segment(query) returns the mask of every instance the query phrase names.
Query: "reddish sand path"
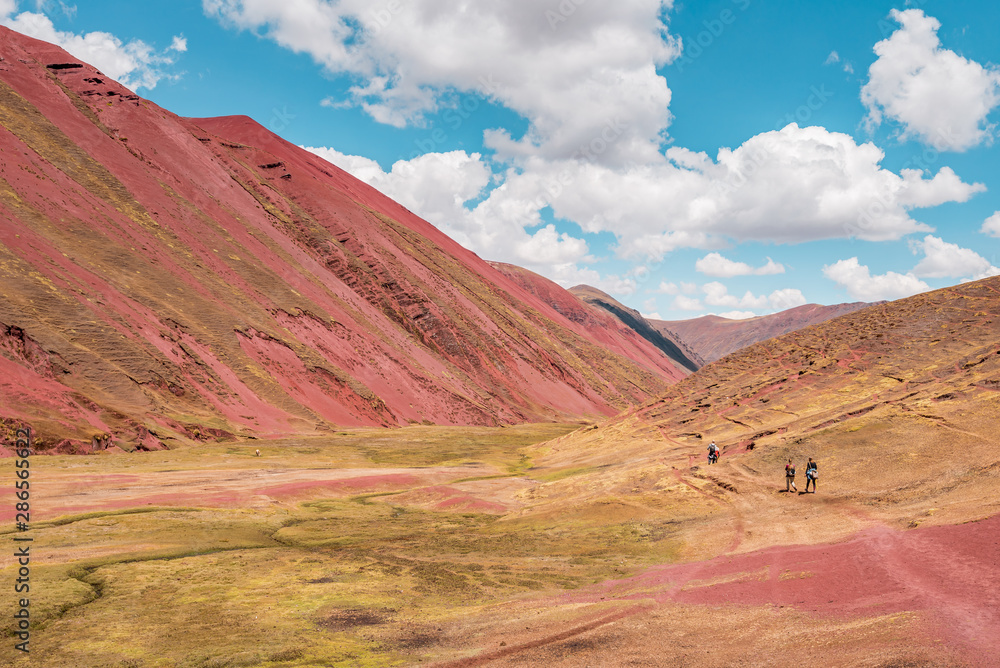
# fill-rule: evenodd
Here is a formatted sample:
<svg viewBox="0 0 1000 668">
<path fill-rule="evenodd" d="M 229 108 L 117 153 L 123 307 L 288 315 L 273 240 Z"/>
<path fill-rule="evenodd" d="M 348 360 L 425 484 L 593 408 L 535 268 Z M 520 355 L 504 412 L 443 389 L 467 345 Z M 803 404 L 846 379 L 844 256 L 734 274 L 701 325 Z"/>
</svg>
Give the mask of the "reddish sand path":
<svg viewBox="0 0 1000 668">
<path fill-rule="evenodd" d="M 570 602 L 595 603 L 612 599 L 629 600 L 651 599 L 664 603 L 792 606 L 818 616 L 863 617 L 906 611 L 925 611 L 937 625 L 936 631 L 952 645 L 963 648 L 973 664 L 982 666 L 987 657 L 1000 657 L 1000 515 L 963 525 L 921 528 L 903 532 L 884 527 L 867 529 L 848 541 L 832 544 L 778 547 L 752 553 L 719 557 L 710 561 L 654 568 L 633 578 L 602 583 L 587 592 L 566 597 Z"/>
<path fill-rule="evenodd" d="M 46 472 L 44 482 L 32 486 L 32 519 L 45 521 L 62 515 L 142 507 L 147 505 L 233 508 L 257 507 L 286 502 L 296 503 L 310 498 L 352 496 L 368 493 L 401 491 L 447 483 L 462 478 L 496 475 L 497 470 L 488 466 L 462 466 L 458 467 L 335 469 L 280 469 L 184 470 L 153 472 L 138 472 L 126 475 L 90 475 L 81 477 L 79 472 Z M 0 521 L 12 520 L 15 511 L 13 501 L 0 505 Z M 10 488 L 1 498 L 13 498 Z"/>
<path fill-rule="evenodd" d="M 521 634 L 509 626 L 481 640 L 484 651 L 474 656 L 433 664 L 439 668 L 472 668 L 476 666 L 611 666 L 616 665 L 701 666 L 744 665 L 794 665 L 788 662 L 747 662 L 739 646 L 722 657 L 708 656 L 697 642 L 680 640 L 664 644 L 664 637 L 675 631 L 661 625 L 662 612 L 691 604 L 690 615 L 707 620 L 718 614 L 710 606 L 753 607 L 778 606 L 809 614 L 819 625 L 809 625 L 814 638 L 822 640 L 824 619 L 836 627 L 843 622 L 905 612 L 920 612 L 927 623 L 916 625 L 907 633 L 926 633 L 923 638 L 909 636 L 935 659 L 947 656 L 932 653 L 939 648 L 958 653 L 946 655 L 973 667 L 996 667 L 1000 649 L 1000 515 L 961 525 L 898 531 L 881 526 L 868 529 L 841 543 L 781 547 L 680 565 L 657 567 L 631 578 L 605 582 L 551 601 L 547 607 L 578 611 L 568 620 L 534 631 L 535 623 Z M 850 665 L 939 665 L 923 663 L 879 663 L 879 641 L 868 638 L 852 649 L 855 660 L 871 650 L 870 662 Z M 736 633 L 750 649 L 754 630 Z M 578 655 L 568 651 L 573 638 L 581 649 Z M 827 656 L 825 665 L 837 665 L 837 656 Z M 897 634 L 896 640 L 906 646 L 909 642 Z M 760 621 L 747 610 L 744 616 Z M 798 658 L 810 656 L 807 649 Z M 744 617 L 729 615 L 731 621 Z"/>
</svg>

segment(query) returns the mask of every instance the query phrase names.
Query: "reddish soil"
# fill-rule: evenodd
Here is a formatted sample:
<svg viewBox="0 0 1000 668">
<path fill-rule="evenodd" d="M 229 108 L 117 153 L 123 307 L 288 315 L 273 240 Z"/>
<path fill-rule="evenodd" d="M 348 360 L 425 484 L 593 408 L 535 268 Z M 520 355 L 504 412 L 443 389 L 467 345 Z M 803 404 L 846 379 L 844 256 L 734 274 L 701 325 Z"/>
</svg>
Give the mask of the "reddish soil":
<svg viewBox="0 0 1000 668">
<path fill-rule="evenodd" d="M 709 365 L 669 389 L 659 400 L 537 447 L 536 475 L 557 478 L 530 491 L 530 504 L 518 516 L 603 521 L 610 498 L 637 529 L 675 542 L 680 565 L 662 566 L 561 599 L 524 608 L 523 616 L 548 615 L 544 633 L 520 634 L 515 627 L 493 628 L 477 646 L 484 655 L 504 651 L 483 665 L 617 665 L 764 666 L 816 661 L 854 666 L 994 666 L 1000 651 L 1000 447 L 995 426 L 1000 416 L 1000 400 L 991 389 L 1000 376 L 1000 279 L 992 278 L 865 309 L 749 347 Z M 618 621 L 565 635 L 579 625 L 575 607 L 639 605 L 647 606 Z M 799 466 L 798 487 L 803 490 L 805 463 L 810 456 L 820 464 L 819 493 L 784 494 L 784 464 L 790 459 Z M 718 465 L 705 465 L 707 443 L 714 440 L 724 449 Z M 725 632 L 703 638 L 705 625 Z"/>
<path fill-rule="evenodd" d="M 366 492 L 379 492 L 402 489 L 407 489 L 419 484 L 419 477 L 409 473 L 353 476 L 346 479 L 318 481 L 304 481 L 254 489 L 254 493 L 268 496 L 277 499 L 300 498 L 304 496 L 354 495 Z"/>
<path fill-rule="evenodd" d="M 885 527 L 872 528 L 843 543 L 779 547 L 746 554 L 729 555 L 703 562 L 655 568 L 628 580 L 606 582 L 584 595 L 569 598 L 578 603 L 617 598 L 704 605 L 788 606 L 820 616 L 865 617 L 905 611 L 924 611 L 934 619 L 939 634 L 951 644 L 965 648 L 970 657 L 1000 656 L 1000 515 L 963 525 L 922 528 L 903 532 Z M 615 592 L 632 590 L 636 593 L 619 596 Z"/>
<path fill-rule="evenodd" d="M 414 491 L 396 495 L 392 499 L 392 504 L 409 505 L 415 505 L 441 511 L 486 513 L 491 514 L 504 514 L 510 510 L 509 505 L 488 500 L 466 489 L 459 489 L 454 486 L 446 486 L 441 485 L 427 487 Z"/>
<path fill-rule="evenodd" d="M 483 624 L 471 620 L 465 632 L 477 636 L 478 651 L 465 658 L 440 663 L 438 668 L 470 668 L 474 666 L 730 666 L 774 666 L 821 658 L 825 665 L 878 665 L 993 666 L 1000 653 L 1000 515 L 980 522 L 902 532 L 881 527 L 868 530 L 843 543 L 781 547 L 687 564 L 657 567 L 629 579 L 606 582 L 558 599 L 540 599 L 506 606 L 507 621 Z"/>
</svg>

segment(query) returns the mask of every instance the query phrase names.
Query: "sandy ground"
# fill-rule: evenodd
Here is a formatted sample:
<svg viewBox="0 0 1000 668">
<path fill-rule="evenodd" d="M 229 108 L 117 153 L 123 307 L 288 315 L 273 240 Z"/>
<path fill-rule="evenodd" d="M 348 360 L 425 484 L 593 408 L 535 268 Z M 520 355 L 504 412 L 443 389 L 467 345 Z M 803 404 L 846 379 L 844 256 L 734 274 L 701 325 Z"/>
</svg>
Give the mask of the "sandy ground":
<svg viewBox="0 0 1000 668">
<path fill-rule="evenodd" d="M 483 651 L 467 658 L 435 664 L 443 668 L 482 666 L 785 666 L 801 660 L 822 660 L 825 665 L 849 666 L 930 665 L 997 666 L 1000 652 L 1000 515 L 987 520 L 956 526 L 899 531 L 883 527 L 865 531 L 847 541 L 833 544 L 782 547 L 692 563 L 657 567 L 629 579 L 605 582 L 561 598 L 513 605 L 503 611 L 505 622 L 470 621 L 465 630 Z"/>
<path fill-rule="evenodd" d="M 676 518 L 674 539 L 683 538 L 677 560 L 637 568 L 622 551 L 620 577 L 573 589 L 524 591 L 501 602 L 443 614 L 409 665 L 464 666 L 786 666 L 805 661 L 834 666 L 998 666 L 1000 643 L 1000 515 L 990 512 L 993 477 L 908 496 L 890 507 L 859 496 L 855 484 L 826 475 L 819 494 L 787 494 L 774 475 L 759 472 L 778 452 L 739 453 L 710 468 L 687 448 L 651 457 L 648 444 L 637 442 L 621 446 L 622 469 L 546 479 L 547 471 L 505 478 L 500 466 L 474 462 L 449 466 L 363 466 L 340 468 L 308 465 L 308 454 L 281 467 L 263 458 L 216 456 L 202 462 L 180 458 L 173 466 L 122 455 L 112 459 L 63 458 L 56 467 L 40 459 L 32 501 L 41 525 L 60 516 L 152 506 L 291 511 L 317 499 L 349 499 L 442 513 L 489 513 L 500 523 L 523 522 L 528 532 L 552 522 L 552 507 L 561 522 L 582 518 L 601 529 L 605 512 L 618 523 L 627 514 L 640 527 Z M 75 560 L 114 554 L 115 546 L 94 545 L 90 552 L 82 541 Z M 154 550 L 139 537 L 128 551 Z M 469 559 L 493 563 L 498 558 L 469 552 Z M 367 626 L 349 630 L 364 639 Z"/>
</svg>

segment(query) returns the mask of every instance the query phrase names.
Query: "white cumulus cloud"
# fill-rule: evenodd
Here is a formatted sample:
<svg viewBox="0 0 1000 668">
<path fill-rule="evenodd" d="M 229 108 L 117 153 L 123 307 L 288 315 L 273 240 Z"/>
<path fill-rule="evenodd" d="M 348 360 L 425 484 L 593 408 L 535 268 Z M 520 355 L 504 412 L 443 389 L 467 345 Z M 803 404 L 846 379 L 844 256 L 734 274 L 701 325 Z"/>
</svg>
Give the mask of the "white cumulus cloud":
<svg viewBox="0 0 1000 668">
<path fill-rule="evenodd" d="M 776 290 L 768 296 L 762 295 L 758 296 L 748 291 L 741 297 L 729 294 L 726 286 L 719 282 L 711 282 L 704 285 L 702 289 L 706 296 L 705 303 L 711 306 L 724 307 L 743 310 L 752 310 L 757 311 L 770 309 L 775 311 L 784 310 L 805 304 L 806 300 L 799 289 L 790 289 Z"/>
<path fill-rule="evenodd" d="M 698 292 L 698 287 L 696 283 L 682 282 L 679 285 L 673 282 L 661 281 L 660 285 L 652 292 L 660 294 L 672 295 L 674 296 L 682 294 L 691 295 Z"/>
<path fill-rule="evenodd" d="M 854 299 L 867 302 L 899 299 L 930 290 L 929 286 L 911 273 L 903 274 L 891 271 L 880 275 L 872 275 L 868 266 L 860 264 L 857 258 L 853 257 L 824 267 L 823 272 L 825 276 L 847 290 L 849 295 Z"/>
<path fill-rule="evenodd" d="M 378 3 L 361 0 L 203 0 L 204 13 L 233 28 L 254 31 L 295 52 L 308 54 L 330 73 L 355 75 L 361 80 L 341 102 L 361 107 L 378 121 L 399 127 L 421 122 L 425 114 L 438 110 L 455 93 L 479 93 L 515 111 L 531 122 L 526 137 L 511 137 L 501 128 L 487 136 L 487 145 L 504 156 L 543 155 L 553 160 L 584 153 L 608 165 L 655 160 L 669 120 L 670 89 L 655 69 L 679 56 L 679 43 L 668 34 L 664 17 L 673 0 L 621 0 L 617 2 L 567 2 L 552 8 L 567 20 L 553 22 L 536 0 L 509 0 L 505 2 L 469 2 L 465 0 L 402 0 Z"/>
<path fill-rule="evenodd" d="M 946 167 L 928 178 L 915 170 L 904 170 L 901 175 L 882 168 L 883 152 L 871 143 L 857 145 L 851 137 L 816 127 L 800 128 L 796 124 L 755 136 L 736 149 L 721 149 L 716 159 L 681 148 L 670 148 L 659 162 L 626 169 L 584 161 L 526 158 L 521 165 L 496 173 L 494 163 L 476 152 L 432 153 L 396 163 L 387 174 L 372 160 L 322 148 L 310 149 L 385 192 L 481 256 L 525 265 L 552 278 L 556 267 L 589 260 L 585 239 L 547 230 L 531 231 L 543 223 L 543 211 L 549 206 L 556 218 L 576 223 L 586 233 L 612 233 L 617 241 L 616 254 L 625 259 L 659 260 L 674 250 L 685 248 L 717 249 L 742 241 L 789 243 L 851 237 L 869 241 L 897 240 L 911 233 L 934 231 L 909 215 L 911 209 L 967 200 L 986 186 L 966 183 Z M 720 254 L 708 254 L 701 266 L 721 277 L 746 271 Z M 752 272 L 778 273 L 781 265 L 770 261 Z"/>
<path fill-rule="evenodd" d="M 603 278 L 595 273 L 582 273 L 574 264 L 589 259 L 588 245 L 584 240 L 556 230 L 553 225 L 545 225 L 534 231 L 542 222 L 538 210 L 515 206 L 517 202 L 496 194 L 474 209 L 467 207 L 467 203 L 480 197 L 492 178 L 492 172 L 480 154 L 461 151 L 428 154 L 396 162 L 387 173 L 375 161 L 359 156 L 346 155 L 330 148 L 304 147 L 316 155 L 347 171 L 423 217 L 460 243 L 489 259 L 509 262 L 538 271 L 564 285 L 588 283 L 614 294 L 632 294 L 636 283 L 614 278 Z"/>
<path fill-rule="evenodd" d="M 987 260 L 974 251 L 945 241 L 938 237 L 928 235 L 922 241 L 910 243 L 915 252 L 924 252 L 924 258 L 913 268 L 912 275 L 921 278 L 952 278 L 971 277 L 975 279 L 996 275 L 1000 271 Z"/>
<path fill-rule="evenodd" d="M 398 160 L 386 174 L 376 161 L 358 156 L 349 156 L 329 148 L 305 147 L 306 149 L 349 172 L 439 226 L 446 225 L 449 220 L 466 215 L 465 202 L 479 197 L 490 182 L 492 173 L 478 153 L 467 154 L 464 150 L 444 153 L 429 153 L 410 160 Z"/>
<path fill-rule="evenodd" d="M 620 256 L 659 258 L 677 248 L 719 248 L 726 240 L 789 243 L 851 237 L 871 241 L 897 240 L 914 232 L 933 230 L 908 215 L 913 208 L 935 206 L 949 201 L 964 202 L 986 186 L 965 183 L 946 167 L 928 179 L 914 169 L 898 174 L 880 167 L 885 154 L 871 143 L 858 145 L 850 136 L 817 127 L 801 128 L 792 123 L 785 128 L 753 137 L 736 149 L 721 148 L 716 159 L 681 148 L 667 149 L 665 161 L 623 171 L 589 163 L 554 164 L 528 160 L 524 172 L 515 176 L 528 196 L 524 205 L 539 197 L 550 204 L 558 216 L 577 222 L 587 232 L 612 232 L 618 236 Z M 565 183 L 556 189 L 546 188 L 551 183 Z"/>
<path fill-rule="evenodd" d="M 717 306 L 746 309 L 765 309 L 768 305 L 767 297 L 763 296 L 755 296 L 748 290 L 741 298 L 728 294 L 728 290 L 726 286 L 718 282 L 711 282 L 703 285 L 703 290 L 706 294 L 705 303 L 711 306 Z"/>
<path fill-rule="evenodd" d="M 689 297 L 682 295 L 677 295 L 672 302 L 672 308 L 676 310 L 695 311 L 700 311 L 704 310 L 704 307 L 700 300 L 695 298 Z"/>
<path fill-rule="evenodd" d="M 743 320 L 757 317 L 757 314 L 751 311 L 731 311 L 717 314 L 720 317 L 732 320 Z"/>
<path fill-rule="evenodd" d="M 549 273 L 550 279 L 567 288 L 579 285 L 587 285 L 598 289 L 610 295 L 624 297 L 632 296 L 638 292 L 638 282 L 630 276 L 604 275 L 597 271 L 586 267 L 581 267 L 574 263 L 568 263 L 553 266 Z"/>
<path fill-rule="evenodd" d="M 772 309 L 776 311 L 781 311 L 804 305 L 808 302 L 802 293 L 799 289 L 781 289 L 773 292 L 769 297 L 769 303 Z"/>
<path fill-rule="evenodd" d="M 663 320 L 662 316 L 656 311 L 657 307 L 657 300 L 653 298 L 643 301 L 643 309 L 640 313 L 643 317 L 649 320 Z"/>
<path fill-rule="evenodd" d="M 984 221 L 980 231 L 984 234 L 991 236 L 1000 238 L 1000 211 L 997 211 Z"/>
<path fill-rule="evenodd" d="M 460 0 L 411 0 L 371 5 L 361 0 L 202 0 L 206 14 L 232 27 L 253 31 L 299 53 L 307 53 L 330 72 L 352 74 L 358 83 L 345 97 L 323 101 L 328 106 L 361 106 L 377 119 L 396 125 L 419 124 L 426 114 L 455 104 L 456 94 L 477 92 L 529 120 L 525 137 L 512 137 L 502 128 L 485 131 L 485 153 L 431 153 L 395 164 L 386 172 L 374 161 L 321 148 L 311 149 L 392 196 L 483 257 L 521 264 L 562 282 L 586 272 L 591 260 L 587 234 L 613 234 L 617 258 L 642 262 L 657 261 L 680 248 L 717 251 L 745 241 L 787 244 L 833 239 L 892 241 L 935 230 L 913 218 L 912 210 L 968 200 L 986 186 L 966 182 L 947 166 L 934 173 L 883 168 L 884 153 L 871 142 L 858 144 L 850 135 L 794 124 L 750 137 L 741 146 L 723 148 L 713 155 L 677 146 L 663 149 L 670 120 L 670 90 L 656 68 L 677 55 L 678 46 L 667 32 L 664 17 L 672 2 L 661 0 L 624 0 L 618 3 L 566 2 L 554 11 L 567 20 L 549 21 L 535 0 L 512 0 L 508 3 L 471 3 Z M 778 262 L 753 267 L 711 252 L 700 262 L 707 275 L 720 278 L 781 272 Z M 583 234 L 565 228 L 546 225 L 552 218 L 577 225 Z M 628 290 L 628 278 L 605 277 Z"/>
<path fill-rule="evenodd" d="M 835 49 L 828 56 L 824 63 L 825 65 L 840 64 L 844 72 L 850 74 L 854 73 L 853 65 L 847 61 L 842 61 L 841 57 Z"/>
<path fill-rule="evenodd" d="M 58 45 L 77 58 L 95 66 L 98 70 L 129 88 L 135 90 L 142 88 L 153 89 L 161 79 L 171 77 L 164 69 L 174 63 L 173 58 L 165 54 L 169 49 L 161 53 L 140 39 L 124 42 L 113 34 L 98 31 L 82 34 L 57 30 L 49 17 L 41 13 L 25 12 L 12 16 L 17 4 L 8 1 L 6 7 L 0 3 L 0 22 L 7 27 L 28 36 Z M 172 48 L 177 47 L 176 37 Z"/>
<path fill-rule="evenodd" d="M 869 112 L 867 120 L 870 127 L 876 127 L 887 117 L 901 124 L 903 138 L 913 137 L 940 150 L 963 151 L 993 139 L 993 126 L 986 122 L 987 116 L 1000 102 L 1000 73 L 942 47 L 938 34 L 941 23 L 918 9 L 893 10 L 891 16 L 901 27 L 888 38 L 874 46 L 878 58 L 869 68 L 869 80 L 862 89 L 861 98 Z"/>
<path fill-rule="evenodd" d="M 750 275 L 768 275 L 781 274 L 785 272 L 785 267 L 768 257 L 765 265 L 755 268 L 746 263 L 733 261 L 716 252 L 713 252 L 698 260 L 695 266 L 696 270 L 709 276 L 726 278 Z"/>
</svg>

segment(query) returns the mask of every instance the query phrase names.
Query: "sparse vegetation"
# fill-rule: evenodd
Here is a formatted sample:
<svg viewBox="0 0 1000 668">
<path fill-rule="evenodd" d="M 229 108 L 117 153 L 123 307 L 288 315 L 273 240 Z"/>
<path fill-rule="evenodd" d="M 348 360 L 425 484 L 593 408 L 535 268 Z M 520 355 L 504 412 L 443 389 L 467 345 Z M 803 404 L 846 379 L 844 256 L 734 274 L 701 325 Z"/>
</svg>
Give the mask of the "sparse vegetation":
<svg viewBox="0 0 1000 668">
<path fill-rule="evenodd" d="M 447 627 L 464 616 L 513 598 L 570 590 L 630 571 L 638 564 L 668 561 L 678 554 L 674 526 L 640 525 L 631 521 L 595 522 L 581 516 L 520 520 L 473 512 L 445 512 L 394 503 L 394 493 L 343 495 L 254 508 L 198 506 L 202 491 L 194 485 L 186 488 L 185 507 L 145 506 L 139 498 L 132 507 L 45 518 L 33 524 L 33 549 L 41 561 L 32 572 L 33 654 L 56 666 L 391 666 L 434 656 L 448 646 Z M 345 432 L 329 438 L 243 445 L 221 444 L 134 455 L 35 458 L 37 480 L 100 479 L 117 473 L 184 476 L 216 471 L 221 479 L 242 471 L 327 467 L 349 468 L 430 467 L 485 462 L 500 473 L 467 480 L 501 480 L 529 464 L 523 446 L 567 433 L 571 425 L 539 425 L 500 429 L 421 427 L 402 430 Z M 20 665 L 8 642 L 0 650 L 1 661 Z M 110 494 L 107 485 L 91 490 L 98 498 Z M 633 565 L 623 572 L 622 557 Z M 260 446 L 262 458 L 250 456 Z"/>
</svg>

